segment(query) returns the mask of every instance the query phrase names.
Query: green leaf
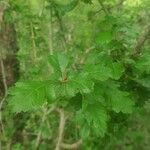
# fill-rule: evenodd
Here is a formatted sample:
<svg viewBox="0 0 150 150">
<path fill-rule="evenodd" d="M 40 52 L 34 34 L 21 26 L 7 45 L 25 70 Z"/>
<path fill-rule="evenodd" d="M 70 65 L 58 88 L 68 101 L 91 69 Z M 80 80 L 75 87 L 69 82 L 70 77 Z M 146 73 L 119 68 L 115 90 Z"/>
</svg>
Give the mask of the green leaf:
<svg viewBox="0 0 150 150">
<path fill-rule="evenodd" d="M 92 0 L 81 0 L 85 3 L 92 4 Z"/>
<path fill-rule="evenodd" d="M 49 99 L 60 99 L 65 97 L 66 98 L 70 98 L 74 97 L 77 93 L 89 93 L 93 90 L 94 86 L 94 83 L 90 80 L 86 74 L 82 73 L 78 74 L 80 73 L 73 73 L 71 76 L 71 74 L 67 77 L 66 81 L 62 81 L 58 79 L 56 79 L 50 82 L 52 83 L 47 86 L 47 91 Z"/>
<path fill-rule="evenodd" d="M 99 44 L 104 44 L 109 43 L 112 39 L 113 37 L 111 32 L 109 31 L 104 31 L 100 32 L 98 36 L 96 38 L 96 43 Z"/>
<path fill-rule="evenodd" d="M 59 66 L 60 66 L 60 69 L 62 73 L 65 72 L 66 69 L 69 63 L 69 59 L 66 54 L 65 54 L 61 53 L 63 54 L 57 54 Z"/>
<path fill-rule="evenodd" d="M 42 6 L 43 1 L 41 0 L 29 0 L 29 6 L 32 13 L 36 15 L 40 14 L 42 10 L 43 4 Z"/>
<path fill-rule="evenodd" d="M 9 105 L 11 106 L 12 110 L 12 111 L 17 113 L 22 111 L 26 112 L 27 111 L 33 110 L 33 109 L 41 107 L 46 101 L 46 94 L 45 90 L 46 84 L 44 82 L 40 81 L 28 81 L 24 82 L 17 82 L 15 86 L 16 87 L 12 87 L 9 92 L 10 96 L 11 100 L 10 98 Z"/>
<path fill-rule="evenodd" d="M 90 128 L 88 124 L 86 122 L 82 127 L 80 131 L 80 132 L 82 139 L 88 139 L 88 138 L 90 135 Z"/>
<path fill-rule="evenodd" d="M 132 113 L 134 104 L 134 102 L 132 98 L 128 92 L 120 90 L 119 88 L 119 84 L 118 84 L 115 82 L 111 80 L 107 80 L 109 81 L 101 82 L 95 85 L 95 90 L 94 90 L 97 96 L 98 96 L 98 93 L 100 98 L 100 95 L 105 98 L 105 104 L 103 101 L 103 105 L 107 107 L 107 108 L 116 112 L 117 113 L 121 112 L 124 113 Z"/>
<path fill-rule="evenodd" d="M 96 101 L 94 103 L 86 104 L 86 106 L 82 106 L 85 108 L 83 108 L 83 112 L 85 115 L 85 117 L 89 125 L 90 128 L 91 126 L 91 129 L 94 133 L 95 134 L 98 136 L 104 136 L 104 135 L 106 132 L 107 128 L 107 124 L 108 118 L 106 109 L 102 106 L 102 104 Z M 91 102 L 93 100 L 94 102 L 94 98 L 92 100 L 91 98 Z M 85 99 L 84 99 L 85 101 L 87 100 Z"/>
<path fill-rule="evenodd" d="M 56 94 L 58 100 L 59 99 L 66 97 L 67 98 L 69 98 L 74 97 L 77 92 L 77 88 L 76 90 L 69 81 L 65 83 L 58 82 L 56 85 L 55 83 L 54 90 Z"/>
<path fill-rule="evenodd" d="M 150 89 L 150 76 L 145 78 L 139 79 L 135 79 L 136 82 L 149 89 Z"/>
<path fill-rule="evenodd" d="M 50 55 L 48 61 L 49 59 L 49 62 L 53 68 L 54 70 L 54 72 L 59 72 L 60 74 L 60 68 L 58 60 L 57 55 Z"/>
<path fill-rule="evenodd" d="M 59 72 L 64 73 L 65 72 L 69 64 L 69 58 L 66 54 L 62 53 L 55 53 L 57 54 L 50 55 L 49 58 L 49 62 L 52 66 L 55 72 L 58 72 L 61 73 Z"/>
<path fill-rule="evenodd" d="M 133 109 L 134 103 L 133 99 L 131 98 L 128 92 L 122 91 L 118 89 L 118 85 L 116 85 L 113 83 L 109 85 L 107 89 L 107 95 L 111 101 L 112 110 L 113 110 L 118 113 L 120 112 L 127 113 L 132 113 Z"/>
<path fill-rule="evenodd" d="M 141 56 L 135 64 L 135 68 L 141 73 L 145 73 L 149 74 L 150 72 L 150 54 L 143 54 L 145 55 Z"/>
<path fill-rule="evenodd" d="M 97 80 L 103 81 L 107 80 L 110 76 L 111 71 L 109 67 L 102 65 L 98 64 L 100 65 L 91 64 L 87 64 L 85 67 L 85 71 L 88 73 L 89 77 L 93 78 Z"/>
<path fill-rule="evenodd" d="M 88 74 L 84 73 L 74 73 L 76 74 L 72 74 L 74 75 L 70 77 L 70 81 L 72 85 L 72 86 L 75 90 L 76 88 L 78 92 L 85 93 L 89 93 L 93 90 L 94 86 L 94 82 L 88 77 Z"/>
<path fill-rule="evenodd" d="M 49 84 L 46 86 L 46 94 L 47 98 L 49 101 L 50 102 L 56 99 L 57 97 L 55 90 L 55 87 L 53 83 Z"/>
<path fill-rule="evenodd" d="M 132 100 L 129 96 L 129 93 L 116 90 L 114 91 L 113 92 L 111 96 L 112 109 L 116 112 L 118 113 L 119 112 L 128 113 L 132 113 L 133 109 L 134 102 Z"/>
<path fill-rule="evenodd" d="M 79 1 L 77 0 L 72 0 L 67 4 L 66 5 L 60 4 L 56 4 L 55 2 L 55 6 L 60 15 L 62 15 L 62 16 L 71 11 L 76 7 Z"/>
<path fill-rule="evenodd" d="M 124 69 L 122 65 L 122 64 L 114 62 L 115 63 L 110 64 L 111 72 L 111 73 L 110 75 L 112 79 L 118 80 L 122 75 L 124 71 Z"/>
</svg>

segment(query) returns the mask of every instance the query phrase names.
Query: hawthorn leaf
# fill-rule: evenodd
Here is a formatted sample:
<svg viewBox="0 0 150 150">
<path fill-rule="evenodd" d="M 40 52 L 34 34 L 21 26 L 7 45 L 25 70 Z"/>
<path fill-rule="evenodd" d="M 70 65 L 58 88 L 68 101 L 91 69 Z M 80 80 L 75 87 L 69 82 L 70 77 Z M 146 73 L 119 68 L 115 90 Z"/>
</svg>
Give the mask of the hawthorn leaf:
<svg viewBox="0 0 150 150">
<path fill-rule="evenodd" d="M 90 77 L 97 80 L 103 81 L 107 80 L 110 76 L 111 71 L 109 67 L 102 65 L 98 64 L 100 65 L 91 64 L 89 64 L 85 66 L 85 71 L 88 73 L 89 77 Z"/>
<path fill-rule="evenodd" d="M 124 113 L 132 113 L 134 106 L 134 101 L 133 99 L 128 92 L 120 90 L 119 88 L 120 86 L 118 83 L 111 80 L 108 80 L 104 82 L 100 82 L 100 83 L 95 85 L 96 90 L 96 94 L 98 94 L 98 93 L 103 97 L 105 98 L 105 104 L 103 101 L 104 107 L 106 103 L 106 105 L 108 109 L 111 109 L 117 113 L 121 112 Z"/>
<path fill-rule="evenodd" d="M 122 75 L 124 71 L 124 69 L 122 65 L 122 64 L 115 62 L 111 64 L 110 63 L 111 73 L 110 75 L 112 79 L 118 80 Z"/>
<path fill-rule="evenodd" d="M 50 85 L 49 83 L 46 87 L 46 93 L 47 99 L 50 101 L 48 102 L 55 100 L 57 97 L 55 90 L 55 86 L 52 82 Z"/>
<path fill-rule="evenodd" d="M 61 16 L 62 14 L 62 16 L 71 11 L 76 7 L 79 1 L 77 0 L 71 0 L 69 3 L 64 5 L 65 4 L 57 4 L 55 3 L 57 11 L 58 11 Z"/>
<path fill-rule="evenodd" d="M 107 94 L 111 101 L 112 109 L 113 110 L 118 113 L 120 112 L 127 113 L 132 113 L 133 109 L 134 103 L 133 99 L 131 97 L 128 92 L 123 91 L 119 90 L 117 86 L 114 84 L 110 84 L 108 88 Z"/>
<path fill-rule="evenodd" d="M 41 13 L 43 5 L 41 5 L 42 1 L 43 0 L 29 0 L 30 7 L 30 11 L 35 15 L 39 15 Z M 39 14 L 39 12 L 40 12 L 40 13 Z"/>
<path fill-rule="evenodd" d="M 92 0 L 81 0 L 85 3 L 92 4 Z"/>
<path fill-rule="evenodd" d="M 9 93 L 11 100 L 10 98 L 9 104 L 12 108 L 12 111 L 17 113 L 23 111 L 25 112 L 28 111 L 41 107 L 46 101 L 46 92 L 45 88 L 46 86 L 44 82 L 40 81 L 27 81 L 25 82 L 17 82 L 14 88 L 13 86 L 9 91 Z"/>
<path fill-rule="evenodd" d="M 150 54 L 145 54 L 139 58 L 135 64 L 135 68 L 141 73 L 145 73 L 149 74 L 150 72 Z"/>
<path fill-rule="evenodd" d="M 97 136 L 101 136 L 103 137 L 106 132 L 107 128 L 107 123 L 108 119 L 107 112 L 105 108 L 105 107 L 102 106 L 101 103 L 94 101 L 96 102 L 91 104 L 87 104 L 85 108 L 83 108 L 83 111 L 85 115 L 86 121 L 87 119 L 88 124 L 91 128 L 91 129 Z M 86 99 L 85 100 L 86 102 Z"/>
<path fill-rule="evenodd" d="M 93 90 L 94 86 L 94 82 L 89 78 L 87 73 L 80 73 L 76 74 L 76 72 L 70 79 L 70 81 L 72 85 L 73 88 L 78 90 L 79 92 L 84 93 L 89 93 Z"/>
<path fill-rule="evenodd" d="M 56 53 L 54 54 L 49 56 L 49 62 L 52 66 L 54 70 L 54 72 L 64 73 L 65 72 L 67 67 L 68 67 L 69 63 L 69 58 L 66 54 L 62 53 Z"/>
<path fill-rule="evenodd" d="M 54 72 L 59 72 L 60 74 L 60 68 L 58 60 L 57 55 L 50 55 L 48 61 L 49 59 L 49 62 L 53 68 L 54 70 Z"/>
<path fill-rule="evenodd" d="M 69 63 L 69 59 L 66 54 L 62 53 L 63 54 L 57 54 L 58 61 L 60 69 L 62 73 L 65 72 L 66 69 Z"/>
<path fill-rule="evenodd" d="M 98 36 L 96 38 L 96 43 L 99 44 L 104 44 L 108 43 L 112 40 L 113 36 L 112 38 L 112 33 L 109 31 L 103 31 L 101 32 L 100 32 Z"/>
</svg>

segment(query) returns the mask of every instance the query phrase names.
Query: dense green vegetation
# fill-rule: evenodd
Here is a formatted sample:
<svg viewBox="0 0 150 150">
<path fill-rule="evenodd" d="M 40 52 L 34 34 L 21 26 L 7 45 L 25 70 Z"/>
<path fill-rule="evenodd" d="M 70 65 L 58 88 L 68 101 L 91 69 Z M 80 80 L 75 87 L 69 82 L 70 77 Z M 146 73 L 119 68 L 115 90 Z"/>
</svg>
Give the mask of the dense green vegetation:
<svg viewBox="0 0 150 150">
<path fill-rule="evenodd" d="M 149 150 L 150 148 L 150 87 L 150 10 L 150 0 L 54 0 L 0 0 L 0 103 L 0 149 L 5 150 L 55 150 L 68 149 L 91 150 Z"/>
</svg>

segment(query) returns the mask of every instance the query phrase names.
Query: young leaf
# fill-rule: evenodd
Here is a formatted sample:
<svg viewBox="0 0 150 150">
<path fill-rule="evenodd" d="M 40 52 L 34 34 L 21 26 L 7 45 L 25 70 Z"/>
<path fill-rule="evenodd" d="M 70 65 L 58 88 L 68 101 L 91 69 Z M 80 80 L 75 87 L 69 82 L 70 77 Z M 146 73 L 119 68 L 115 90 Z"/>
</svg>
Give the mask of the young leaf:
<svg viewBox="0 0 150 150">
<path fill-rule="evenodd" d="M 66 69 L 69 63 L 69 59 L 66 54 L 62 54 L 64 53 L 60 54 L 57 54 L 58 61 L 60 68 L 60 69 L 62 73 L 65 72 Z"/>
<path fill-rule="evenodd" d="M 55 72 L 58 72 L 61 73 L 59 72 L 64 73 L 65 72 L 67 67 L 69 64 L 69 58 L 66 54 L 62 53 L 57 53 L 59 54 L 54 54 L 49 56 L 49 62 L 52 66 Z"/>
<path fill-rule="evenodd" d="M 50 55 L 49 58 L 49 62 L 53 68 L 54 70 L 54 72 L 59 72 L 60 74 L 60 68 L 58 60 L 57 55 Z"/>
</svg>

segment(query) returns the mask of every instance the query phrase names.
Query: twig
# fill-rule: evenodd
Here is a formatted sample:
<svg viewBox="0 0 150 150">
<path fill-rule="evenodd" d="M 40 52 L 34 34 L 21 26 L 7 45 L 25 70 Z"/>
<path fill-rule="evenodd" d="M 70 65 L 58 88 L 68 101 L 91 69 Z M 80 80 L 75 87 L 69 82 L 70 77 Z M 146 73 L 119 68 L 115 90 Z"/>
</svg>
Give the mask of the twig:
<svg viewBox="0 0 150 150">
<path fill-rule="evenodd" d="M 89 53 L 94 49 L 96 48 L 93 46 L 91 47 L 87 49 L 86 48 L 85 55 L 80 61 L 80 64 L 84 64 L 85 61 Z"/>
<path fill-rule="evenodd" d="M 70 149 L 68 150 L 73 149 L 77 149 L 82 143 L 82 139 L 81 139 L 75 143 L 71 144 L 62 143 L 61 146 L 63 149 Z"/>
<path fill-rule="evenodd" d="M 51 107 L 51 109 L 44 108 L 42 119 L 41 126 L 42 126 L 46 119 L 48 114 L 52 112 L 53 110 L 54 112 L 55 107 Z M 35 149 L 37 150 L 39 147 L 41 139 L 42 134 L 42 130 L 40 129 L 37 135 L 36 144 Z"/>
<path fill-rule="evenodd" d="M 142 34 L 138 39 L 133 52 L 132 57 L 134 57 L 138 56 L 141 52 L 141 50 L 144 45 L 146 41 L 146 39 L 147 41 L 149 37 L 150 39 L 150 24 L 148 27 L 147 26 L 145 30 L 143 34 L 142 32 Z"/>
<path fill-rule="evenodd" d="M 31 37 L 32 41 L 33 55 L 33 61 L 35 64 L 37 56 L 36 47 L 35 39 L 34 30 L 33 23 L 31 21 L 30 25 L 31 29 Z"/>
<path fill-rule="evenodd" d="M 4 87 L 4 96 L 0 103 L 0 121 L 2 128 L 2 132 L 4 132 L 4 130 L 2 118 L 2 109 L 4 102 L 6 99 L 8 89 L 7 85 L 6 78 L 5 70 L 3 61 L 1 58 L 0 62 L 2 77 L 2 79 Z"/>
<path fill-rule="evenodd" d="M 49 13 L 50 17 L 49 30 L 49 52 L 51 56 L 53 53 L 53 22 L 52 24 L 53 11 L 52 6 Z"/>
<path fill-rule="evenodd" d="M 102 9 L 105 13 L 107 16 L 109 13 L 107 9 L 104 5 L 102 1 L 100 0 L 98 0 L 99 3 L 102 8 Z"/>
<path fill-rule="evenodd" d="M 67 47 L 66 38 L 64 32 L 64 28 L 63 24 L 62 19 L 56 7 L 58 6 L 54 6 L 55 14 L 57 18 L 59 24 L 61 36 L 62 38 L 62 42 L 65 52 L 67 52 Z"/>
<path fill-rule="evenodd" d="M 60 118 L 59 131 L 57 142 L 55 150 L 60 150 L 61 149 L 61 145 L 63 140 L 64 129 L 66 120 L 66 117 L 63 110 L 61 109 L 56 109 L 56 111 L 60 114 Z"/>
<path fill-rule="evenodd" d="M 113 10 L 111 9 L 118 8 L 123 5 L 123 4 L 125 0 L 121 0 L 114 6 L 108 6 L 107 8 L 105 7 L 107 11 L 111 12 L 109 11 Z M 95 12 L 94 14 L 96 14 L 102 11 L 103 9 L 102 7 L 101 9 Z M 104 6 L 103 3 L 102 5 Z"/>
<path fill-rule="evenodd" d="M 8 2 L 3 2 L 5 1 L 1 2 L 0 3 L 0 26 L 3 20 L 3 18 L 4 12 L 9 5 Z"/>
<path fill-rule="evenodd" d="M 5 69 L 3 60 L 1 58 L 0 62 L 2 75 L 2 79 L 4 87 L 4 89 L 5 91 L 4 90 L 5 94 L 6 95 L 8 89 L 6 79 Z"/>
</svg>

